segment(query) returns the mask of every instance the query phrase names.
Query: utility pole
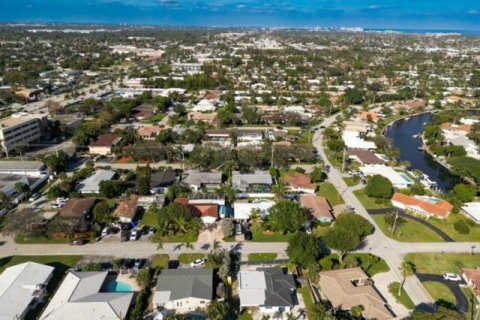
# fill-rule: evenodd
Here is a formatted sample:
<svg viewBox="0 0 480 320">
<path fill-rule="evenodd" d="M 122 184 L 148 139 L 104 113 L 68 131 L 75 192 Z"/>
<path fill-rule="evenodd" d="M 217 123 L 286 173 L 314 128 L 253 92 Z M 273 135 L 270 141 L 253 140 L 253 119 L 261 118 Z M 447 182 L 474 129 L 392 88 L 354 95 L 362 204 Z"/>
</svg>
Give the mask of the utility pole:
<svg viewBox="0 0 480 320">
<path fill-rule="evenodd" d="M 393 237 L 396 227 L 396 225 L 398 217 L 398 210 L 395 215 L 394 223 L 392 229 L 392 235 L 391 233 L 392 237 Z"/>
<path fill-rule="evenodd" d="M 343 174 L 345 167 L 345 159 L 346 149 L 347 148 L 343 147 L 342 162 L 342 167 L 341 171 Z"/>
</svg>

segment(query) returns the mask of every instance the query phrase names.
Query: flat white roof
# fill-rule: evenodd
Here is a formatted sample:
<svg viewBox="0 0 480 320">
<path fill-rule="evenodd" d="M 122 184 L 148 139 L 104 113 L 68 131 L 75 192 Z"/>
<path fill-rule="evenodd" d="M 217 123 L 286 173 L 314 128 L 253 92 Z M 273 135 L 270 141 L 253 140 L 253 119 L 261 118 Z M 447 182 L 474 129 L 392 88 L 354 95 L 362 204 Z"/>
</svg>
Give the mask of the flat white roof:
<svg viewBox="0 0 480 320">
<path fill-rule="evenodd" d="M 265 290 L 267 289 L 264 272 L 256 271 L 240 271 L 239 282 L 240 288 L 239 292 L 240 298 L 240 302 L 241 306 L 256 306 L 263 305 L 265 301 Z"/>
<path fill-rule="evenodd" d="M 462 210 L 475 220 L 475 222 L 480 223 L 480 202 L 468 202 L 470 203 L 465 203 L 463 207 L 462 205 Z"/>
<path fill-rule="evenodd" d="M 79 183 L 79 189 L 78 189 L 80 193 L 98 193 L 99 191 L 99 183 L 102 181 L 113 180 L 111 179 L 115 176 L 115 172 L 107 170 L 98 170 L 91 176 Z"/>
<path fill-rule="evenodd" d="M 359 168 L 360 171 L 366 176 L 380 175 L 386 178 L 395 186 L 406 186 L 411 185 L 415 182 L 405 173 L 399 172 L 388 166 L 384 165 L 367 165 Z"/>
<path fill-rule="evenodd" d="M 367 150 L 376 149 L 376 147 L 375 143 L 371 141 L 367 141 L 363 139 L 358 136 L 358 132 L 350 131 L 344 131 L 342 135 L 342 138 L 344 142 L 346 147 L 350 149 L 363 149 Z"/>
<path fill-rule="evenodd" d="M 263 201 L 250 203 L 246 202 L 242 202 L 236 201 L 234 204 L 234 218 L 236 219 L 245 220 L 249 219 L 252 209 L 259 209 L 263 217 L 268 216 L 268 211 L 275 203 L 274 201 L 266 200 L 261 200 Z"/>
<path fill-rule="evenodd" d="M 33 262 L 28 262 L 7 268 L 0 276 L 0 320 L 10 320 L 22 317 L 30 304 L 34 297 L 33 295 L 36 290 L 37 285 L 46 284 L 54 270 L 53 267 Z"/>
</svg>

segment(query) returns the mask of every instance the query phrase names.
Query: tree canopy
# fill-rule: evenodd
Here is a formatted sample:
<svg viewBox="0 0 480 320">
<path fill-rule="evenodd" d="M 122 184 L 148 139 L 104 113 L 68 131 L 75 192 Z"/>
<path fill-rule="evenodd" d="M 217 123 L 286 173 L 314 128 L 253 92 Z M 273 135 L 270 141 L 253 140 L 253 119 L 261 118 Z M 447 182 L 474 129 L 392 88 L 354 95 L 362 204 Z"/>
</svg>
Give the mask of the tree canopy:
<svg viewBox="0 0 480 320">
<path fill-rule="evenodd" d="M 378 175 L 374 175 L 369 181 L 365 189 L 366 194 L 370 197 L 386 199 L 390 199 L 393 194 L 393 187 L 391 181 L 386 178 L 382 176 Z"/>
<path fill-rule="evenodd" d="M 303 225 L 307 222 L 307 214 L 305 210 L 297 203 L 288 201 L 281 201 L 276 204 L 270 209 L 268 218 L 271 226 L 274 231 L 283 232 L 281 233 L 294 232 L 300 230 Z"/>
<path fill-rule="evenodd" d="M 289 238 L 288 245 L 286 251 L 292 263 L 303 268 L 306 268 L 316 263 L 321 253 L 320 244 L 318 240 L 315 236 L 307 234 L 303 232 L 299 232 Z"/>
</svg>

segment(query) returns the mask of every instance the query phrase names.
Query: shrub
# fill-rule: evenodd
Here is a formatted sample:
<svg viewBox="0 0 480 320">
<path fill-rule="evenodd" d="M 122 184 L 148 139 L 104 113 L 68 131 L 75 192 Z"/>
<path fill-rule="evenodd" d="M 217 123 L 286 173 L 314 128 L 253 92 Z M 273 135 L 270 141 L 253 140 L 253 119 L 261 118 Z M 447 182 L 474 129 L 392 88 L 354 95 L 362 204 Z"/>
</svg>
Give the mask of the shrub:
<svg viewBox="0 0 480 320">
<path fill-rule="evenodd" d="M 470 230 L 470 228 L 466 222 L 462 220 L 461 220 L 454 222 L 454 227 L 457 232 L 461 234 L 469 234 Z"/>
</svg>

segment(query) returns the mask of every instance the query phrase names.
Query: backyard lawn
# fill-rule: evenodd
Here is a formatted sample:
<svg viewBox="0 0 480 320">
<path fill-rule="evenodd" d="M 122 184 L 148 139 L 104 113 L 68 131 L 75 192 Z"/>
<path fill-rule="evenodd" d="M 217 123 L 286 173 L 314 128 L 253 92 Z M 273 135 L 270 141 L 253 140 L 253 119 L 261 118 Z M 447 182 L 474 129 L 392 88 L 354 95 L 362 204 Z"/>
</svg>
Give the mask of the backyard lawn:
<svg viewBox="0 0 480 320">
<path fill-rule="evenodd" d="M 442 242 L 444 241 L 438 234 L 419 223 L 415 221 L 409 219 L 405 219 L 405 223 L 396 228 L 395 234 L 392 238 L 391 234 L 391 230 L 388 228 L 383 215 L 372 215 L 372 217 L 383 233 L 389 237 L 402 242 Z"/>
<path fill-rule="evenodd" d="M 388 289 L 389 287 L 389 292 L 394 296 L 397 301 L 398 302 L 405 306 L 407 309 L 411 310 L 415 308 L 415 305 L 404 289 L 403 287 L 399 296 L 398 291 L 400 286 L 400 282 L 393 282 L 389 284 Z"/>
<path fill-rule="evenodd" d="M 427 282 L 422 282 L 423 285 L 429 293 L 435 302 L 438 302 L 439 300 L 443 300 L 448 302 L 454 305 L 456 304 L 456 299 L 452 292 L 451 291 L 445 284 L 437 282 L 431 281 L 425 281 Z"/>
<path fill-rule="evenodd" d="M 183 253 L 178 256 L 178 261 L 183 264 L 189 264 L 195 260 L 204 258 L 204 254 L 202 253 Z"/>
<path fill-rule="evenodd" d="M 248 260 L 251 262 L 263 262 L 272 261 L 276 259 L 277 257 L 277 253 L 251 253 L 250 255 L 249 253 Z"/>
<path fill-rule="evenodd" d="M 151 267 L 154 268 L 160 268 L 164 269 L 168 268 L 169 259 L 169 255 L 167 254 L 157 254 L 153 256 L 151 262 Z"/>
<path fill-rule="evenodd" d="M 324 197 L 327 199 L 331 206 L 333 206 L 344 203 L 343 199 L 334 186 L 334 185 L 328 182 L 325 182 L 321 184 L 320 183 L 319 188 L 319 189 L 316 195 Z"/>
<path fill-rule="evenodd" d="M 430 223 L 440 228 L 452 238 L 457 241 L 473 241 L 480 242 L 480 226 L 475 224 L 470 222 L 472 221 L 461 214 L 450 214 L 448 218 L 444 220 L 434 219 L 429 219 Z M 469 230 L 470 230 L 468 234 L 462 234 L 455 230 L 454 226 L 455 222 L 459 221 L 464 220 L 469 226 Z"/>
<path fill-rule="evenodd" d="M 365 193 L 364 189 L 354 191 L 355 195 L 362 204 L 367 210 L 372 209 L 376 209 L 391 208 L 392 206 L 391 201 L 386 199 L 379 199 L 368 197 Z"/>
<path fill-rule="evenodd" d="M 413 263 L 417 273 L 425 273 L 442 274 L 446 272 L 450 272 L 458 274 L 462 274 L 461 267 L 472 268 L 477 268 L 480 264 L 480 254 L 473 255 L 466 253 L 410 253 L 404 259 Z"/>
</svg>

